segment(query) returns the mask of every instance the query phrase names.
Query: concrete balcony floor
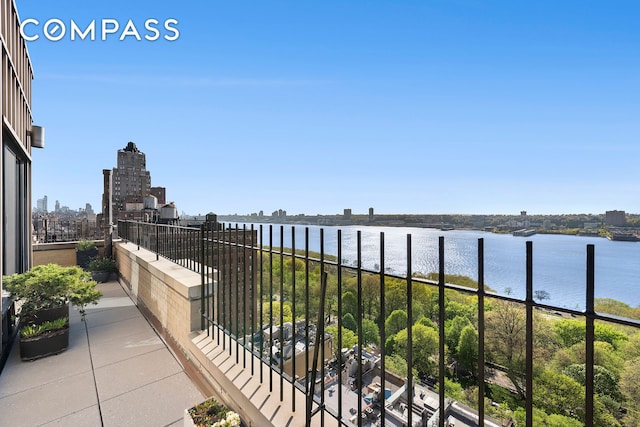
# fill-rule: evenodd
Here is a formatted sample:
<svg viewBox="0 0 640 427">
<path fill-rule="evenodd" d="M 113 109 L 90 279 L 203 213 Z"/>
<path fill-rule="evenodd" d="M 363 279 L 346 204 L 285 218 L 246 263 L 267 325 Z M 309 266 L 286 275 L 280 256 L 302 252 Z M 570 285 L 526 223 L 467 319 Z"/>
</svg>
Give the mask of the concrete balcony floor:
<svg viewBox="0 0 640 427">
<path fill-rule="evenodd" d="M 185 373 L 181 365 L 140 312 L 117 281 L 98 285 L 103 294 L 99 304 L 87 308 L 86 323 L 82 322 L 79 313 L 71 308 L 69 347 L 64 353 L 29 362 L 20 361 L 19 344 L 15 342 L 0 378 L 0 426 L 181 426 L 184 410 L 205 398 Z"/>
</svg>

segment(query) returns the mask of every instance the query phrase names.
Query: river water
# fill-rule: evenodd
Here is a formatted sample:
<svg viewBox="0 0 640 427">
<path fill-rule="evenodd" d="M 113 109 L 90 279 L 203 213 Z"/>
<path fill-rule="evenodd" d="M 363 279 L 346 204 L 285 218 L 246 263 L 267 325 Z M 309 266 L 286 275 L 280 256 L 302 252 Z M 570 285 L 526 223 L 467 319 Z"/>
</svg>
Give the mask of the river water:
<svg viewBox="0 0 640 427">
<path fill-rule="evenodd" d="M 484 239 L 485 283 L 501 295 L 509 288 L 511 296 L 524 299 L 526 292 L 526 241 L 533 241 L 533 289 L 546 291 L 550 297 L 545 303 L 565 308 L 584 309 L 586 300 L 586 249 L 588 244 L 595 244 L 595 298 L 612 298 L 626 303 L 633 307 L 640 306 L 640 242 L 611 241 L 605 238 L 539 234 L 527 237 L 515 237 L 510 235 L 470 230 L 457 230 L 445 231 L 425 228 L 358 226 L 306 226 L 296 225 L 295 230 L 297 249 L 304 248 L 305 227 L 309 229 L 309 250 L 320 251 L 320 230 L 324 229 L 325 254 L 337 255 L 338 229 L 342 235 L 342 256 L 344 264 L 355 265 L 357 258 L 357 231 L 361 232 L 362 263 L 365 269 L 378 270 L 380 263 L 380 233 L 384 233 L 385 243 L 385 267 L 388 272 L 400 275 L 407 274 L 407 234 L 411 235 L 412 271 L 426 273 L 438 271 L 439 258 L 438 243 L 440 235 L 445 239 L 445 272 L 477 278 L 477 249 L 479 237 Z M 283 225 L 284 247 L 291 247 L 292 225 Z M 273 246 L 280 246 L 280 225 L 272 225 Z M 269 246 L 269 224 L 262 224 L 264 245 Z"/>
</svg>

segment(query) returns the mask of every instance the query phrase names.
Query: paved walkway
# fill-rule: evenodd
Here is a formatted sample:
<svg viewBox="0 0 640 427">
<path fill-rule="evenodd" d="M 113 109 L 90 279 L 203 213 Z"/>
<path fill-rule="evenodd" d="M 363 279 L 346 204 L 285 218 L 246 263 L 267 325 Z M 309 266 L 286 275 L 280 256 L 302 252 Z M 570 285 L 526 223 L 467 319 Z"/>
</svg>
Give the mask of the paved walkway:
<svg viewBox="0 0 640 427">
<path fill-rule="evenodd" d="M 0 426 L 165 426 L 181 426 L 184 409 L 205 398 L 182 370 L 181 366 L 118 283 L 114 281 L 99 285 L 103 295 L 98 305 L 87 307 L 86 323 L 82 322 L 76 309 L 71 308 L 69 348 L 63 353 L 30 362 L 21 362 L 19 355 L 19 347 L 16 341 L 0 378 Z"/>
</svg>

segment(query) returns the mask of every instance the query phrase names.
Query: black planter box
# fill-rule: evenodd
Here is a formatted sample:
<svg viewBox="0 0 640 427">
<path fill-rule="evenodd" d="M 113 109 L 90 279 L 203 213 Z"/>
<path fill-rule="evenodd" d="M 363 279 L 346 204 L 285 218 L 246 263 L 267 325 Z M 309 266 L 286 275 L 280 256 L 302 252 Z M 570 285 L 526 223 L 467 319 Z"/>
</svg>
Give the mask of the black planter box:
<svg viewBox="0 0 640 427">
<path fill-rule="evenodd" d="M 68 303 L 62 306 L 48 309 L 38 310 L 34 315 L 28 316 L 24 316 L 20 319 L 20 323 L 23 325 L 31 324 L 36 325 L 40 325 L 45 322 L 55 320 L 64 317 L 69 317 L 69 305 Z"/>
<path fill-rule="evenodd" d="M 81 267 L 86 269 L 87 266 L 91 259 L 98 257 L 98 248 L 93 248 L 89 250 L 79 251 L 81 250 L 76 250 L 76 257 L 77 265 Z"/>
<path fill-rule="evenodd" d="M 92 279 L 99 283 L 104 283 L 108 281 L 110 276 L 110 272 L 108 271 L 95 271 L 97 272 L 92 272 Z"/>
<path fill-rule="evenodd" d="M 60 353 L 67 349 L 69 342 L 69 327 L 64 328 L 59 330 L 46 333 L 35 337 L 27 338 L 20 337 L 20 355 L 22 360 L 27 361 L 39 359 L 48 356 Z"/>
</svg>

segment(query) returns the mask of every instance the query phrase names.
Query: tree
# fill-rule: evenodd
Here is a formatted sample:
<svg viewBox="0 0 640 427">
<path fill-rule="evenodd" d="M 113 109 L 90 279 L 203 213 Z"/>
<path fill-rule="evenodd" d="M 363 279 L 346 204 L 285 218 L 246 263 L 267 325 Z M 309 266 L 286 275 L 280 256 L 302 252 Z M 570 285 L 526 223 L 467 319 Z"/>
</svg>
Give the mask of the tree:
<svg viewBox="0 0 640 427">
<path fill-rule="evenodd" d="M 412 326 L 412 347 L 413 365 L 419 374 L 427 374 L 431 373 L 432 360 L 432 356 L 438 353 L 438 347 L 439 337 L 437 332 L 433 328 L 419 324 Z M 396 335 L 397 354 L 403 355 L 407 355 L 408 336 L 408 332 L 406 328 Z"/>
<path fill-rule="evenodd" d="M 357 333 L 357 323 L 354 317 L 351 313 L 345 313 L 342 319 L 342 326 L 354 332 L 355 333 Z"/>
<path fill-rule="evenodd" d="M 478 334 L 475 328 L 471 325 L 467 325 L 461 332 L 457 350 L 458 354 L 458 361 L 463 368 L 469 370 L 475 375 L 478 357 Z"/>
<path fill-rule="evenodd" d="M 505 365 L 510 371 L 511 376 L 524 370 L 525 342 L 526 320 L 523 308 L 512 303 L 506 302 L 496 301 L 493 310 L 486 314 L 486 340 L 489 353 L 494 362 Z"/>
<path fill-rule="evenodd" d="M 357 313 L 358 301 L 356 295 L 350 291 L 345 291 L 342 296 L 342 314 L 351 313 L 354 318 L 357 317 Z"/>
<path fill-rule="evenodd" d="M 535 291 L 534 292 L 534 297 L 538 302 L 542 302 L 544 300 L 550 299 L 550 293 L 544 290 L 537 290 Z"/>
<path fill-rule="evenodd" d="M 368 319 L 363 319 L 362 324 L 363 340 L 364 344 L 373 344 L 378 345 L 380 342 L 380 335 L 379 328 L 376 322 L 372 320 Z"/>
<path fill-rule="evenodd" d="M 640 381 L 637 380 L 640 378 L 640 357 L 626 361 L 624 368 L 621 373 L 619 387 L 626 401 L 627 412 L 623 420 L 626 425 L 640 425 Z"/>
<path fill-rule="evenodd" d="M 407 324 L 408 318 L 406 311 L 402 310 L 394 310 L 385 321 L 385 335 L 390 336 L 395 334 L 402 330 L 407 328 Z"/>
<path fill-rule="evenodd" d="M 450 351 L 453 353 L 457 352 L 458 348 L 458 344 L 460 339 L 461 333 L 464 328 L 471 325 L 471 323 L 469 319 L 463 316 L 457 316 L 452 319 L 445 322 L 445 332 L 446 342 Z"/>
</svg>

